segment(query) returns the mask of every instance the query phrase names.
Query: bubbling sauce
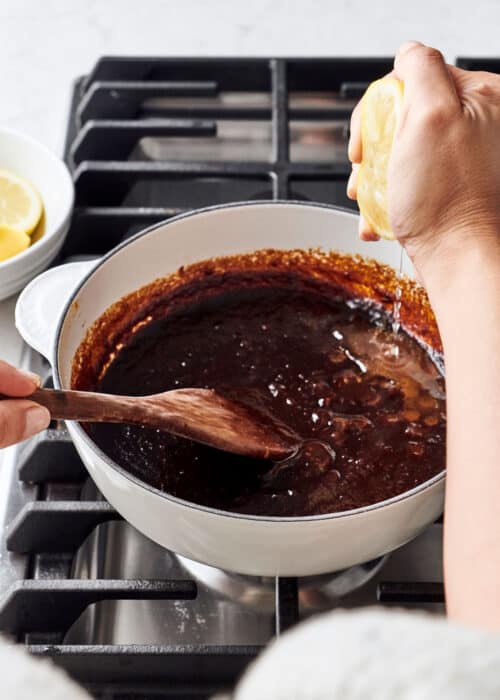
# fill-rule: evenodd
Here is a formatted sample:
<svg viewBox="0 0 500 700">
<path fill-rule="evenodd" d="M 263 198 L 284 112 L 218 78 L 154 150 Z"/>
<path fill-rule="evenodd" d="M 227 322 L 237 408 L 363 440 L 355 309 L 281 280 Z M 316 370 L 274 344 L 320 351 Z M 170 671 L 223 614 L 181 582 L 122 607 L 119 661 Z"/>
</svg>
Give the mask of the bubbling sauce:
<svg viewBox="0 0 500 700">
<path fill-rule="evenodd" d="M 285 277 L 256 271 L 235 272 L 217 277 L 217 284 L 209 284 L 205 275 L 189 280 L 189 294 L 170 295 L 177 302 L 166 305 L 162 312 L 148 311 L 132 332 L 121 330 L 120 341 L 107 348 L 91 372 L 74 371 L 73 386 L 117 394 L 144 395 L 184 387 L 215 388 L 221 393 L 271 413 L 300 436 L 300 448 L 291 458 L 279 463 L 261 462 L 228 454 L 152 429 L 125 425 L 91 424 L 89 433 L 102 450 L 133 475 L 159 489 L 185 500 L 228 511 L 269 516 L 302 516 L 336 512 L 369 505 L 400 494 L 433 477 L 445 467 L 445 426 L 444 381 L 429 353 L 402 329 L 393 333 L 391 316 L 378 304 L 356 298 L 325 279 L 307 280 L 301 273 L 288 270 Z"/>
</svg>

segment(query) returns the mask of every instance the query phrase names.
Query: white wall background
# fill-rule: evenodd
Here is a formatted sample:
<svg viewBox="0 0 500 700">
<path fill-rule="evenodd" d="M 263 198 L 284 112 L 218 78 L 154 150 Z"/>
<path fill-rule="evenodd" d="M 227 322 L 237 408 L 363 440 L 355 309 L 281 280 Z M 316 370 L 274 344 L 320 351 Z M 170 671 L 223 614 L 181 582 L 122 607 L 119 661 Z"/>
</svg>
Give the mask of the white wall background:
<svg viewBox="0 0 500 700">
<path fill-rule="evenodd" d="M 404 39 L 415 38 L 440 48 L 451 61 L 458 55 L 500 55 L 500 0 L 301 0 L 106 0 L 0 0 L 0 123 L 24 130 L 57 150 L 61 149 L 70 83 L 75 76 L 89 71 L 96 59 L 104 54 L 197 55 L 391 55 Z"/>
</svg>

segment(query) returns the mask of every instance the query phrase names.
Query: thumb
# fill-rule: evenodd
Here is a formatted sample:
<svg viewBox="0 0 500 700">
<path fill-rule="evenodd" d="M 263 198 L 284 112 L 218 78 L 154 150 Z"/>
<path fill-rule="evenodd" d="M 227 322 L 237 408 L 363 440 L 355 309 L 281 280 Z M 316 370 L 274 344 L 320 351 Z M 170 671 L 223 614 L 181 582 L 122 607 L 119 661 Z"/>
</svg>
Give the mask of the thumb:
<svg viewBox="0 0 500 700">
<path fill-rule="evenodd" d="M 0 400 L 0 448 L 4 448 L 21 441 L 44 429 L 49 425 L 51 417 L 49 411 L 45 408 L 31 401 L 23 399 L 9 399 L 5 400 Z"/>
</svg>

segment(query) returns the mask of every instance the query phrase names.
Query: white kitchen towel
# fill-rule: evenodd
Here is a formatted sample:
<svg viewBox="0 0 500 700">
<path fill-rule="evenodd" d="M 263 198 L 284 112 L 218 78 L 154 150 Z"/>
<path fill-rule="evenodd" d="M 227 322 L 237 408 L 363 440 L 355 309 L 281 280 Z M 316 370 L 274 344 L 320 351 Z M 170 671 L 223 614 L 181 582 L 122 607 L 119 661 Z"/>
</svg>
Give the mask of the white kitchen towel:
<svg viewBox="0 0 500 700">
<path fill-rule="evenodd" d="M 464 627 L 435 616 L 374 608 L 355 612 L 336 612 L 317 617 L 297 627 L 277 641 L 250 667 L 233 695 L 234 700 L 489 700 L 500 699 L 500 635 Z"/>
<path fill-rule="evenodd" d="M 12 644 L 0 637 L 0 700 L 92 700 L 88 694 L 50 661 L 45 659 L 41 660 L 33 657 L 26 652 L 23 647 Z"/>
</svg>

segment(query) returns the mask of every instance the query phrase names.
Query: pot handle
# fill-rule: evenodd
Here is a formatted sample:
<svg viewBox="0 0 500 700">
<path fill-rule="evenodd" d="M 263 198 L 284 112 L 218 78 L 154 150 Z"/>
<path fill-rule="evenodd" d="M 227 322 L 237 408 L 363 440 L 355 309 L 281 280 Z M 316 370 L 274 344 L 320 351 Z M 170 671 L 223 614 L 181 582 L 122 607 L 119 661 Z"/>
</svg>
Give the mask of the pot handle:
<svg viewBox="0 0 500 700">
<path fill-rule="evenodd" d="M 18 299 L 15 310 L 15 326 L 25 341 L 32 347 L 43 355 L 53 366 L 55 358 L 55 346 L 57 329 L 69 297 L 84 278 L 97 263 L 98 259 L 69 263 L 49 269 L 32 280 L 24 289 Z"/>
</svg>

